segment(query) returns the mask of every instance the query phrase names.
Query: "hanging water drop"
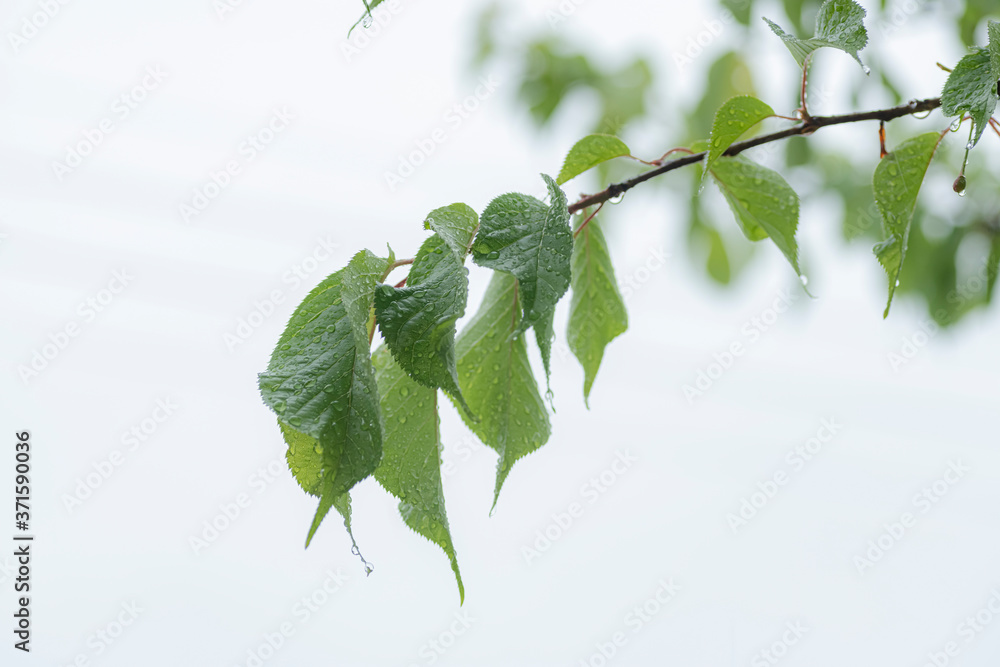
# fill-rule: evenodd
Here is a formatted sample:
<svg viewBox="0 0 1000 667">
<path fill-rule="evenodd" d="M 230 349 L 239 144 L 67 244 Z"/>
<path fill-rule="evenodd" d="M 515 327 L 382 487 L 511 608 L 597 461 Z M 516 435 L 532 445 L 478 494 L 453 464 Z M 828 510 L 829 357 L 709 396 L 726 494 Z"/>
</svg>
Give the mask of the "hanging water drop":
<svg viewBox="0 0 1000 667">
<path fill-rule="evenodd" d="M 951 124 L 950 129 L 953 132 L 957 131 L 960 128 L 962 120 L 960 116 Z"/>
<path fill-rule="evenodd" d="M 363 28 L 367 29 L 371 27 L 373 23 L 373 17 L 369 12 L 364 18 L 362 22 Z"/>
<path fill-rule="evenodd" d="M 800 275 L 800 281 L 803 286 L 807 286 L 809 281 L 807 276 L 803 275 Z"/>
<path fill-rule="evenodd" d="M 870 67 L 866 66 L 862 66 L 863 68 L 863 70 L 866 75 L 870 75 L 871 71 Z"/>
</svg>

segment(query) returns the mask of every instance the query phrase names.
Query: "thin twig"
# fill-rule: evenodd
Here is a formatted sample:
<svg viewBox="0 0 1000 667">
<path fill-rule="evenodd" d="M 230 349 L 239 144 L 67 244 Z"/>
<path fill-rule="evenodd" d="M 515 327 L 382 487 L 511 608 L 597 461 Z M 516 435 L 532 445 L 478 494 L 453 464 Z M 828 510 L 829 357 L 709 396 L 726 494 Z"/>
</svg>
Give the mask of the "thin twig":
<svg viewBox="0 0 1000 667">
<path fill-rule="evenodd" d="M 873 120 L 886 121 L 939 108 L 941 104 L 940 97 L 922 100 L 914 100 L 905 105 L 873 111 L 831 116 L 812 116 L 795 126 L 731 145 L 723 155 L 734 156 L 752 148 L 791 137 L 809 135 L 823 127 Z M 571 215 L 619 196 L 636 186 L 655 177 L 682 167 L 700 162 L 706 157 L 706 151 L 679 158 L 624 182 L 612 184 L 601 192 L 582 198 L 568 207 Z"/>
</svg>

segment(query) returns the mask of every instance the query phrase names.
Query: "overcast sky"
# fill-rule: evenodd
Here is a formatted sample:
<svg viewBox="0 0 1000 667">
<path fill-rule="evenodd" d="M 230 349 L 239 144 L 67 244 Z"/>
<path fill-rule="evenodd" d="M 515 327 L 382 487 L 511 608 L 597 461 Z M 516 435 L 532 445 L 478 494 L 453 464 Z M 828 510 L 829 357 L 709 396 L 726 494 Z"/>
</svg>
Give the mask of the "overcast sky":
<svg viewBox="0 0 1000 667">
<path fill-rule="evenodd" d="M 561 112 L 556 131 L 541 137 L 511 102 L 515 83 L 501 67 L 483 82 L 469 72 L 469 25 L 483 4 L 401 0 L 390 17 L 345 48 L 346 29 L 360 14 L 361 2 L 242 2 L 220 9 L 209 0 L 149 4 L 107 0 L 65 4 L 15 0 L 5 13 L 0 75 L 0 299 L 4 362 L 0 380 L 7 502 L 11 502 L 15 432 L 30 430 L 33 447 L 32 655 L 18 653 L 8 630 L 3 664 L 130 666 L 491 665 L 924 665 L 931 655 L 963 667 L 993 666 L 1000 643 L 1000 546 L 1000 459 L 996 434 L 1000 325 L 998 309 L 974 314 L 952 332 L 930 328 L 920 301 L 899 298 L 883 321 L 885 277 L 868 251 L 841 242 L 834 200 L 805 201 L 799 237 L 814 299 L 806 295 L 776 249 L 764 246 L 737 288 L 719 291 L 685 259 L 683 203 L 687 185 L 626 197 L 608 231 L 620 282 L 629 284 L 630 330 L 609 347 L 587 411 L 581 402 L 582 371 L 563 345 L 567 304 L 559 308 L 551 441 L 515 467 L 490 518 L 495 456 L 466 431 L 450 405 L 441 412 L 449 517 L 468 593 L 462 608 L 446 557 L 403 525 L 392 499 L 371 479 L 354 491 L 355 536 L 375 571 L 367 579 L 345 533 L 333 519 L 302 549 L 315 506 L 284 468 L 281 436 L 255 382 L 296 303 L 361 247 L 411 256 L 421 241 L 427 211 L 461 200 L 480 211 L 494 195 L 515 190 L 534 193 L 591 121 L 587 104 Z M 641 51 L 654 58 L 663 83 L 653 107 L 668 111 L 697 93 L 710 54 L 679 71 L 673 57 L 721 16 L 711 3 L 585 0 L 558 27 L 614 62 Z M 944 80 L 934 61 L 954 62 L 963 52 L 935 13 L 905 17 L 900 31 L 877 38 L 912 97 L 934 96 Z M 797 72 L 778 39 L 756 49 L 765 99 L 783 99 Z M 444 138 L 414 172 L 390 189 L 384 176 L 441 128 Z M 0 549 L 0 608 L 9 623 L 14 606 L 12 546 Z M 820 56 L 832 88 L 862 73 L 843 53 Z M 555 3 L 522 3 L 517 8 L 526 32 L 545 29 Z M 659 154 L 670 116 L 655 138 L 629 137 L 638 152 Z M 739 32 L 725 26 L 706 53 L 737 45 Z M 941 188 L 923 196 L 931 205 L 968 205 Z M 485 288 L 487 273 L 472 269 L 471 311 Z M 836 92 L 826 111 L 847 110 L 851 102 Z M 818 141 L 845 142 L 859 136 L 847 129 Z M 996 137 L 986 136 L 980 152 L 996 152 Z M 683 393 L 703 374 L 701 396 Z M 476 110 L 455 116 L 456 103 Z"/>
</svg>

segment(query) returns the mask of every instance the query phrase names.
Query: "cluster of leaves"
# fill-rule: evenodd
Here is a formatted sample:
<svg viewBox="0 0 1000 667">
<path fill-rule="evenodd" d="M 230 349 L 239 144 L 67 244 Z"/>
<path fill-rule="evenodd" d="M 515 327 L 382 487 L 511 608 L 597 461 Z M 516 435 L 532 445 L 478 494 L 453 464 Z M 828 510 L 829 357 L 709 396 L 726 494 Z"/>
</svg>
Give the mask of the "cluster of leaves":
<svg viewBox="0 0 1000 667">
<path fill-rule="evenodd" d="M 914 213 L 898 292 L 919 296 L 926 302 L 929 315 L 942 326 L 958 323 L 965 314 L 990 303 L 993 292 L 978 279 L 1000 251 L 1000 184 L 986 171 L 968 175 L 969 186 L 978 196 L 947 208 L 918 206 Z M 699 79 L 705 81 L 700 94 L 683 115 L 674 104 L 665 110 L 647 101 L 645 111 L 626 117 L 611 130 L 604 127 L 604 103 L 598 103 L 594 131 L 637 137 L 643 144 L 691 146 L 693 141 L 709 136 L 716 110 L 734 96 L 757 95 L 755 79 L 765 67 L 746 54 L 758 52 L 769 31 L 754 14 L 755 0 L 720 0 L 720 9 L 706 13 L 715 18 L 727 10 L 737 19 L 727 23 L 725 44 L 734 44 L 734 50 L 718 52 Z M 775 145 L 768 162 L 794 183 L 804 199 L 841 199 L 843 238 L 854 246 L 871 245 L 884 239 L 880 211 L 873 194 L 870 163 L 878 154 L 876 142 L 860 144 L 821 145 L 800 136 Z M 732 285 L 758 253 L 736 226 L 731 225 L 711 197 L 703 196 L 703 179 L 693 170 L 679 178 L 689 178 L 688 210 L 666 209 L 666 225 L 686 225 L 687 250 L 681 259 L 702 268 L 717 285 Z M 590 70 L 613 73 L 572 42 L 567 30 L 532 36 L 524 31 L 505 30 L 501 12 L 493 8 L 483 15 L 477 39 L 481 49 L 475 62 L 482 62 L 482 53 L 491 54 L 490 69 L 506 66 L 512 60 L 525 81 L 557 69 L 547 66 L 539 69 L 525 66 L 527 56 L 539 43 L 568 57 L 590 62 Z M 904 32 L 912 18 L 933 12 L 938 19 L 955 16 L 957 20 L 937 21 L 945 32 L 950 25 L 962 42 L 971 43 L 974 30 L 997 6 L 984 0 L 966 0 L 954 3 L 874 3 L 865 19 L 873 34 L 892 35 Z M 874 69 L 872 77 L 856 77 L 845 82 L 846 93 L 856 106 L 861 98 L 881 98 L 891 105 L 906 101 L 891 67 L 876 66 L 890 55 L 880 51 L 881 43 L 869 44 L 864 61 Z M 796 35 L 808 35 L 809 26 L 819 17 L 822 0 L 782 0 L 785 19 L 774 21 Z M 676 71 L 670 58 L 660 57 L 650 69 L 652 80 L 642 88 L 645 96 L 676 100 L 668 85 Z M 955 179 L 955 162 L 947 141 L 941 143 L 926 178 L 934 183 Z M 573 105 L 577 115 L 583 106 L 578 95 L 559 95 L 559 90 L 576 91 L 574 80 L 564 77 L 548 104 L 557 108 Z M 605 162 L 589 178 L 589 183 L 605 183 L 621 179 L 626 173 L 614 162 Z M 789 78 L 787 102 L 799 103 L 799 81 Z M 831 94 L 816 74 L 816 100 L 825 101 Z M 677 188 L 677 178 L 649 182 L 649 186 Z M 892 125 L 906 132 L 915 122 L 899 120 Z M 826 31 L 822 26 L 802 42 L 824 37 Z M 686 55 L 684 42 L 673 45 L 675 55 Z M 607 219 L 620 213 L 606 208 L 601 215 Z M 527 106 L 529 102 L 519 94 L 518 102 Z"/>
<path fill-rule="evenodd" d="M 351 489 L 370 475 L 398 500 L 403 521 L 414 531 L 441 547 L 449 558 L 464 601 L 464 589 L 445 510 L 440 469 L 439 396 L 449 398 L 469 429 L 498 455 L 493 507 L 515 463 L 547 442 L 551 431 L 548 410 L 528 357 L 528 333 L 533 332 L 548 386 L 556 304 L 571 291 L 567 344 L 584 369 L 584 400 L 588 399 L 607 345 L 627 329 L 628 319 L 596 211 L 584 210 L 574 230 L 563 184 L 616 158 L 632 157 L 629 147 L 616 136 L 592 133 L 573 145 L 556 179 L 543 175 L 548 193 L 547 202 L 517 192 L 498 196 L 480 214 L 463 203 L 432 210 L 423 225 L 431 232 L 411 261 L 362 251 L 313 290 L 296 310 L 258 381 L 263 400 L 276 415 L 287 446 L 288 465 L 303 489 L 320 500 L 306 544 L 333 508 L 351 532 Z M 729 151 L 742 136 L 776 112 L 756 97 L 738 94 L 716 109 L 707 139 L 678 150 L 700 157 L 699 190 L 707 179 L 715 182 L 743 235 L 751 241 L 771 240 L 801 278 L 796 233 L 799 221 L 799 196 L 778 172 Z M 905 140 L 878 162 L 871 187 L 884 235 L 874 253 L 890 277 L 887 313 L 907 255 L 918 192 L 947 128 Z M 941 98 L 942 108 L 958 127 L 967 116 L 973 121 L 966 153 L 976 145 L 996 106 L 1000 64 L 1000 24 L 990 22 L 990 47 L 972 51 L 951 73 Z M 863 9 L 852 0 L 827 0 L 819 9 L 813 36 L 797 39 L 772 21 L 766 21 L 804 70 L 816 48 L 835 48 L 857 60 L 868 39 Z M 458 321 L 465 315 L 469 291 L 467 259 L 493 272 L 482 304 L 458 334 Z M 394 270 L 409 265 L 407 277 L 395 286 L 386 282 Z M 383 341 L 371 352 L 376 330 Z M 995 280 L 998 251 L 991 272 Z"/>
<path fill-rule="evenodd" d="M 512 193 L 495 198 L 480 215 L 463 203 L 433 210 L 424 223 L 432 232 L 411 262 L 362 252 L 313 290 L 296 310 L 258 382 L 265 403 L 277 414 L 292 472 L 305 491 L 320 498 L 308 541 L 333 507 L 351 530 L 350 489 L 370 475 L 400 501 L 399 510 L 408 527 L 440 546 L 450 558 L 462 596 L 464 591 L 445 511 L 440 472 L 439 391 L 453 402 L 470 429 L 499 456 L 493 505 L 515 462 L 545 444 L 551 432 L 548 413 L 528 358 L 526 335 L 532 329 L 548 375 L 556 304 L 572 288 L 568 344 L 585 369 L 584 396 L 588 396 L 607 344 L 627 328 L 627 319 L 606 245 L 597 224 L 589 225 L 574 237 L 566 197 L 553 179 L 543 175 L 549 192 L 548 204 L 528 195 Z M 456 322 L 465 314 L 468 295 L 467 256 L 494 273 L 482 304 L 459 336 Z M 394 269 L 410 264 L 404 286 L 383 283 Z M 370 353 L 376 328 L 384 343 Z"/>
</svg>

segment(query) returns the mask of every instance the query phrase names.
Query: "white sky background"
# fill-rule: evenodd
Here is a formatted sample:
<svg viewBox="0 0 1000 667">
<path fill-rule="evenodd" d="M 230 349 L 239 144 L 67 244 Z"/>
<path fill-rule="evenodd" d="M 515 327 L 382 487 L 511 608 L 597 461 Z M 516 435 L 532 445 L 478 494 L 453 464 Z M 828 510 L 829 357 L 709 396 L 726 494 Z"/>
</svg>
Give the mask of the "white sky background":
<svg viewBox="0 0 1000 667">
<path fill-rule="evenodd" d="M 462 610 L 445 556 L 404 527 L 391 498 L 369 479 L 354 492 L 355 535 L 376 572 L 367 579 L 336 519 L 328 520 L 307 552 L 301 547 L 315 507 L 285 470 L 264 482 L 255 472 L 284 457 L 281 437 L 254 383 L 293 308 L 310 288 L 363 247 L 413 255 L 427 211 L 460 200 L 479 210 L 499 192 L 539 190 L 538 172 L 557 172 L 563 153 L 591 122 L 590 106 L 562 110 L 556 132 L 541 138 L 510 103 L 514 84 L 498 71 L 499 91 L 457 129 L 446 125 L 443 114 L 477 86 L 468 71 L 469 25 L 482 3 L 405 2 L 389 26 L 348 63 L 340 46 L 362 3 L 248 1 L 220 22 L 208 0 L 150 4 L 94 0 L 68 4 L 17 53 L 1 43 L 0 278 L 4 359 L 0 398 L 5 472 L 13 468 L 13 432 L 31 428 L 34 447 L 34 652 L 28 658 L 3 645 L 3 665 L 248 665 L 248 653 L 288 622 L 294 633 L 264 665 L 428 665 L 430 640 L 449 641 L 455 613 L 467 613 L 472 625 L 433 663 L 440 665 L 601 665 L 597 647 L 622 632 L 627 639 L 609 665 L 751 665 L 796 622 L 808 629 L 780 661 L 782 665 L 921 664 L 954 640 L 962 667 L 994 665 L 1000 642 L 1000 619 L 967 637 L 957 627 L 1000 590 L 1000 456 L 996 448 L 1000 318 L 996 307 L 936 336 L 896 372 L 886 358 L 921 329 L 924 307 L 902 298 L 883 322 L 884 275 L 867 249 L 840 242 L 836 208 L 823 201 L 804 201 L 799 240 L 816 300 L 805 298 L 779 252 L 767 246 L 735 290 L 719 291 L 684 259 L 682 201 L 688 188 L 629 194 L 609 228 L 618 275 L 644 281 L 629 301 L 631 330 L 609 347 L 587 412 L 581 403 L 582 372 L 569 354 L 554 355 L 555 414 L 551 442 L 515 468 L 490 519 L 495 456 L 474 442 L 449 406 L 443 414 L 449 516 L 468 594 Z M 672 131 L 669 110 L 697 95 L 708 54 L 679 74 L 671 57 L 717 13 L 713 3 L 692 3 L 588 0 L 561 28 L 616 61 L 640 49 L 655 57 L 665 85 L 657 94 L 664 124 L 628 138 L 638 153 L 658 155 Z M 937 95 L 945 76 L 932 63 L 957 61 L 963 51 L 933 16 L 912 18 L 891 38 L 873 34 L 915 98 Z M 692 407 L 680 390 L 713 362 L 786 289 L 796 302 Z M 761 94 L 779 106 L 796 74 L 794 63 L 760 23 Z M 448 127 L 447 141 L 394 193 L 382 175 L 437 126 Z M 234 158 L 244 168 L 205 212 L 185 224 L 177 207 Z M 50 165 L 107 116 L 117 129 L 61 183 Z M 737 535 L 725 517 L 779 470 L 791 479 Z M 859 575 L 853 559 L 906 511 L 917 520 L 874 567 Z M 71 322 L 81 330 L 38 377 L 22 383 L 16 369 Z M 276 289 L 285 299 L 247 342 L 231 352 L 222 338 Z M 188 540 L 242 493 L 252 501 L 210 547 L 195 555 Z M 61 499 L 117 449 L 125 462 L 71 513 Z M 253 162 L 243 161 L 238 146 L 285 107 L 295 118 Z M 160 67 L 168 77 L 123 121 L 111 111 L 114 100 L 141 82 L 147 67 Z M 585 511 L 540 557 L 528 564 L 522 550 L 576 501 Z M 824 417 L 843 425 L 833 440 L 798 472 L 785 454 L 816 434 Z M 626 451 L 638 460 L 591 505 L 580 488 Z M 179 406 L 135 452 L 122 444 L 122 434 L 151 416 L 159 399 Z M 638 630 L 625 616 L 671 578 L 681 590 Z M 959 461 L 970 469 L 925 513 L 911 499 Z M 339 569 L 348 579 L 307 622 L 293 608 Z M 77 309 L 123 270 L 133 279 L 92 322 Z M 831 51 L 818 59 L 831 88 L 862 73 L 845 55 Z M 298 285 L 283 278 L 317 250 L 321 238 L 338 248 Z M 94 638 L 132 602 L 143 610 L 109 647 Z M 853 141 L 873 153 L 874 128 L 823 130 L 817 141 Z M 37 9 L 34 1 L 7 2 L 4 35 Z M 522 24 L 544 30 L 546 3 L 521 3 Z M 0 614 L 10 622 L 14 595 L 9 577 L 1 585 Z M 955 207 L 971 204 L 940 188 L 921 197 Z M 474 268 L 472 311 L 488 277 Z M 849 101 L 836 95 L 822 111 L 848 110 Z M 645 272 L 656 251 L 670 255 L 663 267 Z M 979 152 L 997 154 L 996 137 L 985 136 Z M 725 48 L 731 29 L 708 48 Z"/>
</svg>

